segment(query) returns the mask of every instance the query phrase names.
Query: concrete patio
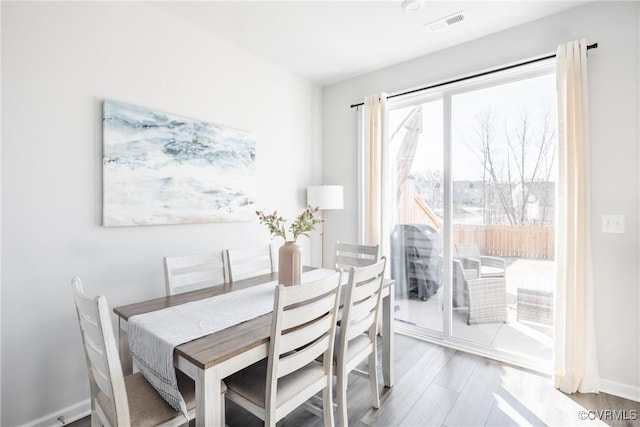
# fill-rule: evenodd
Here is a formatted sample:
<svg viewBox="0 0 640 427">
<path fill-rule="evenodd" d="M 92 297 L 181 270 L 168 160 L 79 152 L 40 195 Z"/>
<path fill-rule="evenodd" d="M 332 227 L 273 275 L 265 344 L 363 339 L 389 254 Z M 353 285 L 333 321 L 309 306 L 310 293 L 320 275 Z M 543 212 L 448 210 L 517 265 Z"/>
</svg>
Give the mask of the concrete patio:
<svg viewBox="0 0 640 427">
<path fill-rule="evenodd" d="M 461 339 L 502 351 L 513 353 L 522 353 L 540 360 L 540 367 L 551 366 L 553 342 L 552 335 L 552 326 L 540 323 L 517 320 L 517 308 L 516 297 L 518 288 L 524 288 L 552 292 L 555 283 L 554 272 L 554 262 L 545 260 L 514 258 L 504 258 L 507 262 L 507 315 L 508 319 L 506 323 L 485 323 L 470 325 L 466 323 L 467 316 L 466 309 L 454 310 L 453 316 L 452 333 L 453 337 Z M 441 287 L 437 293 L 426 301 L 415 298 L 396 298 L 396 320 L 422 328 L 438 331 L 443 331 L 443 317 L 442 313 L 443 291 Z"/>
</svg>

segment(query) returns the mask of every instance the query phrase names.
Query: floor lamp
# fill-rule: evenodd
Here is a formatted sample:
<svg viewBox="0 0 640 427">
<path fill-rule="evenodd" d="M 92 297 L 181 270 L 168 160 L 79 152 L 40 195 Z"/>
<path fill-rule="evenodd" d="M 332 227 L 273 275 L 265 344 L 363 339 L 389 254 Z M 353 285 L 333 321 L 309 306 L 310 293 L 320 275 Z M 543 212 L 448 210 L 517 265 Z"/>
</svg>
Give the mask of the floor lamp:
<svg viewBox="0 0 640 427">
<path fill-rule="evenodd" d="M 338 210 L 343 209 L 344 206 L 343 187 L 339 185 L 322 185 L 320 186 L 311 186 L 307 188 L 307 205 L 314 207 L 318 207 L 321 211 L 330 210 Z M 323 220 L 321 234 L 322 248 L 321 257 L 322 267 L 324 267 L 324 238 L 325 234 L 324 229 L 324 220 Z"/>
</svg>

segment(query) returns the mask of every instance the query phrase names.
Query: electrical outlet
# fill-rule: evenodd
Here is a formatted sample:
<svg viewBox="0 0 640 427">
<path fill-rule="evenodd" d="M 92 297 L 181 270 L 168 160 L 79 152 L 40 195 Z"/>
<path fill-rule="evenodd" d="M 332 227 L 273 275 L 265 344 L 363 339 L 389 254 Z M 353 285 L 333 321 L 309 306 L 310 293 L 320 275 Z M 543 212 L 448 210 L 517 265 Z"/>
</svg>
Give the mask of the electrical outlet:
<svg viewBox="0 0 640 427">
<path fill-rule="evenodd" d="M 607 233 L 624 233 L 624 222 L 625 218 L 624 215 L 602 215 L 602 232 Z"/>
</svg>

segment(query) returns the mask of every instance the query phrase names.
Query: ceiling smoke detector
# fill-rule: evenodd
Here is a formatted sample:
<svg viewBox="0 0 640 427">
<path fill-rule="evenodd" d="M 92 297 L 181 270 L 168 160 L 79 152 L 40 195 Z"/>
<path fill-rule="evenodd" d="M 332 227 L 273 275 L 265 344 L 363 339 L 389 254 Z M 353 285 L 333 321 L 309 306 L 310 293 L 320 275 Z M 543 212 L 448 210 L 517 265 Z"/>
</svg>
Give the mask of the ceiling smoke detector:
<svg viewBox="0 0 640 427">
<path fill-rule="evenodd" d="M 443 18 L 441 18 L 431 22 L 425 24 L 425 27 L 432 31 L 437 31 L 458 23 L 464 21 L 465 17 L 463 11 L 461 11 Z"/>
<path fill-rule="evenodd" d="M 401 4 L 402 9 L 408 12 L 415 12 L 422 8 L 423 2 L 423 0 L 403 0 Z"/>
</svg>

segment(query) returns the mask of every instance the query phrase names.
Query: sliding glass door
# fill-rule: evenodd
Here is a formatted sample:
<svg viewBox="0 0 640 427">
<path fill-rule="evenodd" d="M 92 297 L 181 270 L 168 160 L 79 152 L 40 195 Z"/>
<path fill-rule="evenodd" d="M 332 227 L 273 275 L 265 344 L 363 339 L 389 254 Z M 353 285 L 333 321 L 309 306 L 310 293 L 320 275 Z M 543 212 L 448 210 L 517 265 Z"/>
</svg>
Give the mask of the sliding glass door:
<svg viewBox="0 0 640 427">
<path fill-rule="evenodd" d="M 442 341 L 447 344 L 498 357 L 544 370 L 550 365 L 552 353 L 552 316 L 554 281 L 554 219 L 556 170 L 555 97 L 555 76 L 548 65 L 498 75 L 391 103 L 389 118 L 389 168 L 392 184 L 389 218 L 391 218 L 389 257 L 392 277 L 396 280 L 396 321 L 399 330 Z"/>
</svg>

